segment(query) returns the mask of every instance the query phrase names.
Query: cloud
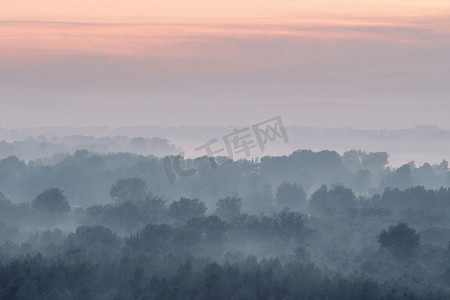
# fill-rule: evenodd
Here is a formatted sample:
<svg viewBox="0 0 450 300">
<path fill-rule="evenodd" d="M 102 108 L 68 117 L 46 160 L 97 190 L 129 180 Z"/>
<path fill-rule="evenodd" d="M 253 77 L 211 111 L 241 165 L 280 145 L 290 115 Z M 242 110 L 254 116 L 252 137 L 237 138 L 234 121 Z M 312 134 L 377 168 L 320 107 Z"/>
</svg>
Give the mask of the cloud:
<svg viewBox="0 0 450 300">
<path fill-rule="evenodd" d="M 263 119 L 274 114 L 287 114 L 293 123 L 296 115 L 312 122 L 352 125 L 368 120 L 375 126 L 384 122 L 399 124 L 411 122 L 408 118 L 420 119 L 422 123 L 438 123 L 445 128 L 447 121 L 437 119 L 448 106 L 450 91 L 448 87 L 448 71 L 450 67 L 450 36 L 446 19 L 438 17 L 420 18 L 323 19 L 290 21 L 266 20 L 218 23 L 218 22 L 138 24 L 50 22 L 3 22 L 0 28 L 0 98 L 3 106 L 1 116 L 4 122 L 33 122 L 41 125 L 66 122 L 108 125 L 120 120 L 124 126 L 136 121 L 141 124 L 197 124 L 218 122 L 222 124 L 247 123 L 242 120 L 252 114 Z M 207 114 L 209 110 L 221 110 L 220 115 L 231 114 L 239 107 L 230 121 Z M 25 111 L 30 117 L 19 120 L 13 116 Z M 394 119 L 397 114 L 403 115 L 399 120 Z M 419 113 L 426 110 L 428 117 Z M 181 112 L 173 113 L 175 107 Z M 63 111 L 65 117 L 56 113 Z"/>
<path fill-rule="evenodd" d="M 332 19 L 328 20 L 324 19 L 287 21 L 279 20 L 261 20 L 257 22 L 195 23 L 162 23 L 156 24 L 104 23 L 17 21 L 3 22 L 0 31 L 0 42 L 3 46 L 0 52 L 0 60 L 47 60 L 62 56 L 96 56 L 133 58 L 164 57 L 185 57 L 211 59 L 239 55 L 227 41 L 251 40 L 276 42 L 283 40 L 294 43 L 314 41 L 318 43 L 340 43 L 348 41 L 376 41 L 380 43 L 411 44 L 411 46 L 439 43 L 443 40 L 448 43 L 450 30 L 446 18 L 435 18 L 403 19 Z M 220 49 L 208 52 L 208 48 L 215 44 L 220 45 Z"/>
</svg>

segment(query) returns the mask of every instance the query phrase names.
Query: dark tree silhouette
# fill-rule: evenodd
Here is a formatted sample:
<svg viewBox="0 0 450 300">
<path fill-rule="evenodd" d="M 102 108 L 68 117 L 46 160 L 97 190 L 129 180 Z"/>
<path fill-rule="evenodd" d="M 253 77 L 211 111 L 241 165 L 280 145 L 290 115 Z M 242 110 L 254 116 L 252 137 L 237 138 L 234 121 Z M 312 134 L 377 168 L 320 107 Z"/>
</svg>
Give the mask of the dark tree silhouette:
<svg viewBox="0 0 450 300">
<path fill-rule="evenodd" d="M 69 235 L 68 240 L 87 245 L 91 245 L 95 243 L 103 244 L 105 245 L 114 246 L 118 244 L 119 240 L 116 234 L 112 232 L 109 228 L 106 228 L 102 226 L 96 226 L 92 227 L 86 226 L 81 226 L 76 229 L 76 232 Z"/>
<path fill-rule="evenodd" d="M 356 216 L 355 215 L 355 196 L 352 190 L 342 186 L 338 186 L 330 190 L 329 191 L 326 185 L 322 185 L 318 190 L 313 193 L 311 197 L 310 204 L 311 209 L 314 214 L 329 216 L 346 214 L 352 217 Z"/>
<path fill-rule="evenodd" d="M 147 196 L 147 188 L 146 184 L 143 180 L 139 178 L 133 177 L 134 178 L 122 179 L 117 181 L 112 187 L 110 191 L 110 195 L 116 202 L 139 201 L 144 200 Z"/>
<path fill-rule="evenodd" d="M 61 190 L 56 188 L 50 188 L 40 193 L 32 203 L 32 207 L 37 209 L 51 213 L 65 213 L 70 212 L 71 208 L 69 203 Z"/>
<path fill-rule="evenodd" d="M 392 175 L 392 176 L 385 184 L 386 186 L 397 187 L 401 189 L 405 189 L 413 186 L 414 179 L 412 176 L 411 166 L 407 164 L 405 164 L 397 169 Z"/>
<path fill-rule="evenodd" d="M 184 222 L 190 219 L 194 218 L 203 217 L 207 209 L 204 203 L 199 201 L 199 199 L 190 199 L 181 197 L 179 201 L 173 201 L 170 206 L 168 212 L 169 216 L 173 218 Z"/>
<path fill-rule="evenodd" d="M 400 223 L 396 225 L 391 225 L 387 230 L 383 230 L 378 237 L 378 241 L 382 247 L 386 248 L 392 255 L 398 258 L 406 258 L 411 256 L 419 246 L 420 242 L 420 236 L 415 230 L 411 228 L 405 223 Z"/>
</svg>

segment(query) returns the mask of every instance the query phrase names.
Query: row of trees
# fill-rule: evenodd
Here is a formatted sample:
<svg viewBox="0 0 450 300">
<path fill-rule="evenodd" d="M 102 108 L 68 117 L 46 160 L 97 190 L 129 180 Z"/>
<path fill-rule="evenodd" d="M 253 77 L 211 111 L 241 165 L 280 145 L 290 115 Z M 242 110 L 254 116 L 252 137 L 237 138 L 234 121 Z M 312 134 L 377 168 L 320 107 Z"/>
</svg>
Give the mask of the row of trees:
<svg viewBox="0 0 450 300">
<path fill-rule="evenodd" d="M 58 242 L 47 233 L 40 236 L 41 243 L 53 249 L 52 255 L 36 253 L 33 245 L 27 250 L 29 254 L 18 257 L 16 253 L 5 259 L 6 247 L 0 248 L 0 299 L 448 299 L 450 291 L 443 286 L 413 286 L 407 282 L 393 281 L 389 284 L 379 282 L 361 273 L 358 278 L 322 271 L 302 254 L 302 247 L 297 249 L 291 259 L 259 259 L 234 252 L 225 252 L 224 262 L 220 264 L 202 256 L 201 248 L 218 243 L 223 247 L 227 239 L 237 239 L 232 235 L 225 236 L 229 230 L 247 226 L 247 239 L 262 231 L 253 223 L 245 225 L 234 225 L 221 220 L 216 216 L 190 219 L 185 225 L 177 227 L 164 224 L 149 224 L 135 234 L 123 237 L 102 226 L 82 226 Z M 415 230 L 403 222 L 383 230 L 378 236 L 380 250 L 386 249 L 401 265 L 419 251 L 420 237 Z M 266 229 L 263 239 L 271 239 L 274 230 L 296 238 L 301 237 L 306 225 L 296 215 L 285 211 L 277 217 L 260 217 L 258 221 L 269 220 L 267 224 L 278 224 Z M 371 259 L 379 265 L 393 265 L 389 260 Z M 281 239 L 276 246 L 286 247 Z M 284 231 L 289 228 L 298 228 L 294 232 Z M 444 254 L 450 258 L 449 250 L 445 249 Z M 305 243 L 304 236 L 300 241 L 300 245 Z M 440 262 L 445 264 L 447 257 Z M 441 276 L 447 276 L 444 271 Z"/>
<path fill-rule="evenodd" d="M 340 155 L 333 151 L 314 152 L 307 150 L 294 151 L 290 156 L 276 157 L 265 157 L 254 161 L 242 160 L 232 162 L 224 158 L 216 158 L 217 167 L 212 170 L 209 158 L 182 161 L 188 169 L 194 168 L 196 172 L 190 176 L 177 178 L 173 184 L 169 181 L 163 165 L 164 159 L 151 156 L 147 157 L 129 153 L 121 153 L 101 154 L 80 150 L 71 155 L 65 155 L 53 163 L 45 163 L 34 161 L 26 163 L 15 157 L 9 157 L 0 161 L 0 191 L 19 202 L 27 201 L 49 187 L 57 187 L 64 190 L 73 205 L 86 207 L 93 204 L 107 204 L 110 200 L 108 193 L 112 185 L 125 178 L 144 178 L 146 186 L 156 195 L 163 195 L 171 199 L 183 197 L 202 199 L 210 206 L 215 204 L 209 201 L 228 196 L 233 193 L 239 194 L 243 199 L 253 201 L 263 195 L 268 184 L 273 195 L 269 195 L 282 203 L 290 200 L 282 197 L 283 193 L 295 192 L 301 194 L 298 186 L 285 186 L 277 198 L 275 189 L 284 182 L 301 183 L 303 191 L 310 195 L 322 184 L 330 185 L 337 183 L 347 186 L 357 193 L 366 196 L 381 193 L 388 187 L 404 189 L 418 185 L 433 189 L 450 186 L 450 175 L 447 161 L 437 165 L 424 164 L 416 167 L 413 162 L 397 168 L 388 167 L 388 153 L 368 153 L 352 150 Z M 126 195 L 137 199 L 143 196 L 141 183 L 136 181 L 137 186 Z M 259 208 L 264 212 L 270 212 L 271 206 L 264 205 Z M 114 191 L 114 197 L 125 199 L 119 190 Z M 253 208 L 260 204 L 255 201 Z"/>
<path fill-rule="evenodd" d="M 450 212 L 450 189 L 431 190 L 416 186 L 405 190 L 387 189 L 381 194 L 370 197 L 356 196 L 352 190 L 341 185 L 330 187 L 322 185 L 308 198 L 300 184 L 286 182 L 279 185 L 272 200 L 272 212 L 264 214 L 249 213 L 242 209 L 249 203 L 237 196 L 220 198 L 214 208 L 199 199 L 182 197 L 170 202 L 152 194 L 143 180 L 134 177 L 115 181 L 110 190 L 111 203 L 86 207 L 71 207 L 62 190 L 51 188 L 39 193 L 31 203 L 15 204 L 2 196 L 0 200 L 0 218 L 8 224 L 0 224 L 0 260 L 5 271 L 0 270 L 0 298 L 11 299 L 27 297 L 47 299 L 62 297 L 81 299 L 140 299 L 221 297 L 203 290 L 203 270 L 209 265 L 216 265 L 218 288 L 226 298 L 265 298 L 261 294 L 287 298 L 308 297 L 323 299 L 351 299 L 352 295 L 370 299 L 395 299 L 407 296 L 413 299 L 447 299 L 450 274 L 449 220 L 438 216 Z M 264 264 L 264 258 L 276 260 L 280 265 L 264 278 L 256 272 L 259 291 L 250 285 L 227 287 L 228 278 L 221 272 L 228 272 L 227 266 L 234 265 L 237 278 L 241 281 L 247 275 L 246 258 L 248 254 L 257 256 L 258 264 Z M 296 288 L 308 274 L 303 266 L 314 266 L 322 275 L 316 278 L 321 286 L 332 280 L 334 286 L 325 292 L 319 289 L 312 291 L 308 287 Z M 29 260 L 40 254 L 37 264 L 45 274 L 29 276 L 29 268 L 11 276 L 12 263 Z M 190 264 L 190 278 L 199 278 L 182 288 L 179 284 L 178 270 L 187 268 L 186 263 Z M 76 287 L 65 282 L 65 275 L 69 279 L 72 266 L 80 277 L 87 276 L 88 284 L 76 279 Z M 38 226 L 41 230 L 59 228 L 73 232 L 51 231 L 40 232 L 29 229 Z M 294 264 L 302 265 L 302 274 L 290 273 Z M 362 282 L 372 282 L 373 290 L 359 293 L 360 289 L 369 289 Z M 356 291 L 339 286 L 341 281 L 355 287 Z M 49 272 L 58 279 L 53 283 L 45 272 Z M 39 280 L 50 280 L 51 284 L 46 286 Z M 120 283 L 134 281 L 129 287 Z M 62 270 L 52 268 L 57 263 Z M 347 291 L 339 295 L 339 288 Z"/>
<path fill-rule="evenodd" d="M 362 299 L 385 300 L 416 299 L 439 300 L 448 299 L 448 294 L 442 291 L 424 290 L 412 291 L 406 287 L 394 283 L 380 284 L 370 279 L 358 278 L 346 278 L 342 276 L 327 276 L 314 265 L 295 262 L 283 264 L 278 260 L 266 260 L 258 261 L 251 257 L 239 263 L 221 265 L 194 259 L 182 259 L 171 257 L 160 258 L 165 263 L 176 260 L 174 271 L 167 274 L 158 274 L 144 267 L 155 263 L 155 258 L 149 257 L 123 256 L 120 265 L 108 260 L 97 263 L 86 261 L 81 261 L 73 263 L 35 256 L 17 259 L 9 263 L 0 265 L 0 299 L 11 300 L 20 300 L 81 299 L 85 300 L 96 299 L 221 299 L 253 299 L 257 300 L 272 299 L 322 299 L 339 300 L 343 299 L 356 300 Z M 139 259 L 140 265 L 136 264 Z"/>
</svg>

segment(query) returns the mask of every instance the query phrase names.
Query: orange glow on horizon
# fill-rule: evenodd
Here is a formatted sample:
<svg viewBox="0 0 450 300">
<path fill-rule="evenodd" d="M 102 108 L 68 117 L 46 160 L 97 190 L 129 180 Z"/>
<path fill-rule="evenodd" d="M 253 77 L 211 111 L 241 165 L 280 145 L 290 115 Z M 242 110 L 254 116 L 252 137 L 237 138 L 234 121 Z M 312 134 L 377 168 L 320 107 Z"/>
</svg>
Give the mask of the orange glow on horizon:
<svg viewBox="0 0 450 300">
<path fill-rule="evenodd" d="M 368 0 L 363 2 L 354 0 L 345 0 L 341 1 L 329 0 L 301 1 L 287 0 L 283 1 L 271 0 L 235 0 L 218 2 L 207 0 L 194 0 L 182 2 L 173 0 L 137 0 L 129 1 L 107 0 L 70 0 L 66 1 L 48 0 L 5 0 L 0 5 L 0 20 L 30 20 L 80 22 L 150 22 L 156 19 L 165 18 L 171 22 L 186 21 L 194 21 L 200 19 L 228 19 L 273 18 L 336 17 L 397 17 L 438 15 L 445 11 L 450 11 L 450 2 L 446 0 L 412 0 L 408 1 L 400 0 Z"/>
<path fill-rule="evenodd" d="M 366 1 L 362 5 L 360 1 L 350 0 L 342 1 L 320 0 L 312 2 L 261 0 L 231 1 L 219 3 L 203 0 L 197 0 L 181 3 L 177 1 L 135 0 L 126 2 L 115 0 L 70 1 L 42 0 L 14 0 L 0 3 L 0 62 L 40 61 L 73 56 L 93 56 L 137 59 L 142 58 L 163 57 L 222 60 L 241 55 L 234 47 L 233 41 L 254 39 L 265 40 L 289 39 L 298 42 L 338 43 L 350 40 L 408 44 L 412 47 L 425 46 L 438 40 L 435 36 L 449 33 L 450 2 L 441 0 L 432 2 L 423 0 L 403 1 Z M 426 35 L 416 34 L 426 31 Z"/>
<path fill-rule="evenodd" d="M 449 34 L 450 30 L 445 20 L 432 23 L 427 20 L 423 20 L 423 24 L 417 24 L 413 19 L 405 18 L 401 20 L 391 20 L 387 19 L 373 20 L 314 20 L 278 23 L 271 21 L 256 23 L 239 23 L 217 24 L 212 23 L 182 24 L 99 24 L 36 22 L 2 22 L 0 28 L 0 60 L 39 60 L 53 57 L 59 55 L 93 55 L 127 57 L 152 57 L 159 56 L 182 57 L 201 57 L 205 54 L 197 51 L 199 45 L 210 42 L 219 42 L 223 39 L 262 39 L 289 38 L 305 41 L 316 40 L 325 42 L 349 40 L 359 40 L 384 41 L 394 43 L 426 44 L 427 41 L 408 33 L 408 30 L 427 30 L 427 32 L 437 34 L 442 33 Z M 210 59 L 221 59 L 233 53 L 212 52 L 208 54 Z M 34 55 L 29 55 L 30 48 L 34 51 Z"/>
</svg>

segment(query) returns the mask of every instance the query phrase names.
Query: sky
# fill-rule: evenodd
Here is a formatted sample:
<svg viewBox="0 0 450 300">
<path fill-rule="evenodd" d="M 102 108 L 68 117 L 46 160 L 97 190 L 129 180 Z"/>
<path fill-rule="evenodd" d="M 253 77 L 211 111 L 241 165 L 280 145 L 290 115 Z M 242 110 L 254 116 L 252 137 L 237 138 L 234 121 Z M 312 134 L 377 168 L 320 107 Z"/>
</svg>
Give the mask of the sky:
<svg viewBox="0 0 450 300">
<path fill-rule="evenodd" d="M 280 114 L 286 125 L 369 128 L 405 128 L 420 125 L 436 125 L 450 130 L 450 1 L 400 0 L 383 1 L 325 0 L 306 1 L 244 0 L 215 1 L 197 0 L 176 1 L 134 0 L 126 1 L 110 0 L 1 0 L 0 5 L 0 127 L 67 126 L 108 126 L 115 127 L 137 125 L 183 126 L 217 126 L 250 125 Z"/>
</svg>

